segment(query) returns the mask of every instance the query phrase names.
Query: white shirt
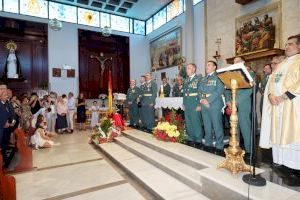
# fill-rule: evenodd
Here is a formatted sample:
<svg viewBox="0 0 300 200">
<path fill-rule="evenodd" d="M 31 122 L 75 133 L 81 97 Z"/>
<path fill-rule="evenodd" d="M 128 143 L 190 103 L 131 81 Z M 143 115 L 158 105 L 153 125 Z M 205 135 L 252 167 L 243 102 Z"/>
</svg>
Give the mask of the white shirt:
<svg viewBox="0 0 300 200">
<path fill-rule="evenodd" d="M 68 99 L 68 109 L 71 110 L 75 110 L 76 106 L 75 99 L 76 98 L 72 97 Z"/>
<path fill-rule="evenodd" d="M 192 80 L 196 74 L 193 74 L 193 75 L 189 77 L 189 80 Z"/>
</svg>

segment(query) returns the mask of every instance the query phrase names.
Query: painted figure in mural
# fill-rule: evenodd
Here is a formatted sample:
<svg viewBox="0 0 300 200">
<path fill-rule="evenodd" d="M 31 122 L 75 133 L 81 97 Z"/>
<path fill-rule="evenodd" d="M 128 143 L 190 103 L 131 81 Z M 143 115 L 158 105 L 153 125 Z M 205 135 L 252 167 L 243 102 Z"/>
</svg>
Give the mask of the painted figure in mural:
<svg viewBox="0 0 300 200">
<path fill-rule="evenodd" d="M 238 55 L 246 53 L 264 49 L 270 49 L 274 47 L 275 39 L 275 26 L 273 23 L 273 19 L 267 14 L 260 19 L 256 17 L 252 20 L 243 23 L 243 24 L 236 32 L 236 54 Z"/>
</svg>

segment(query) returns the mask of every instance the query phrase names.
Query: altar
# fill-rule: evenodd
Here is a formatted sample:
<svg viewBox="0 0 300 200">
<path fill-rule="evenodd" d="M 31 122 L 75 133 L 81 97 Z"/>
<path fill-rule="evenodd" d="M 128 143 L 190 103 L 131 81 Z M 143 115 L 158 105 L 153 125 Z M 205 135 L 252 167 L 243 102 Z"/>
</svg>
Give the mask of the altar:
<svg viewBox="0 0 300 200">
<path fill-rule="evenodd" d="M 176 109 L 176 110 L 180 108 L 183 110 L 184 110 L 183 99 L 183 97 L 166 97 L 162 98 L 158 97 L 156 99 L 155 107 L 156 109 L 167 108 L 172 109 Z"/>
</svg>

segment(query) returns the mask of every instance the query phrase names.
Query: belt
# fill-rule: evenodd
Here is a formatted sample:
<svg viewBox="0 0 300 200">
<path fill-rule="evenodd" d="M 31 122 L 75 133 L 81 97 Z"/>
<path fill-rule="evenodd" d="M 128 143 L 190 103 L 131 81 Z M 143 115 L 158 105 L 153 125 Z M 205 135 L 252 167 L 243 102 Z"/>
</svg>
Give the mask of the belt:
<svg viewBox="0 0 300 200">
<path fill-rule="evenodd" d="M 207 98 L 208 97 L 212 95 L 210 94 L 202 94 L 202 98 Z"/>
<path fill-rule="evenodd" d="M 151 94 L 144 94 L 144 96 L 149 96 L 149 97 L 153 95 Z"/>
<path fill-rule="evenodd" d="M 198 93 L 185 93 L 185 96 L 198 96 Z"/>
</svg>

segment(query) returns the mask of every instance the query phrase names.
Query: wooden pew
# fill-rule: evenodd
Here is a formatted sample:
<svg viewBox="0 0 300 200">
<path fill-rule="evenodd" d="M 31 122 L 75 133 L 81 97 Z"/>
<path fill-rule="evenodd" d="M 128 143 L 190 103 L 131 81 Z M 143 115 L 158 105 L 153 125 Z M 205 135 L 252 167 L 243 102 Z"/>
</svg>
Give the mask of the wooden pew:
<svg viewBox="0 0 300 200">
<path fill-rule="evenodd" d="M 16 187 L 15 178 L 12 176 L 6 174 L 2 168 L 3 164 L 3 160 L 1 150 L 0 153 L 0 200 L 16 200 Z"/>
<path fill-rule="evenodd" d="M 21 129 L 16 129 L 15 132 L 16 141 L 16 145 L 17 149 L 16 152 L 20 154 L 20 158 L 21 158 L 20 162 L 12 172 L 18 172 L 29 171 L 34 169 L 33 164 L 33 158 L 32 151 L 31 147 L 28 146 L 28 140 L 26 139 L 25 132 Z"/>
</svg>

